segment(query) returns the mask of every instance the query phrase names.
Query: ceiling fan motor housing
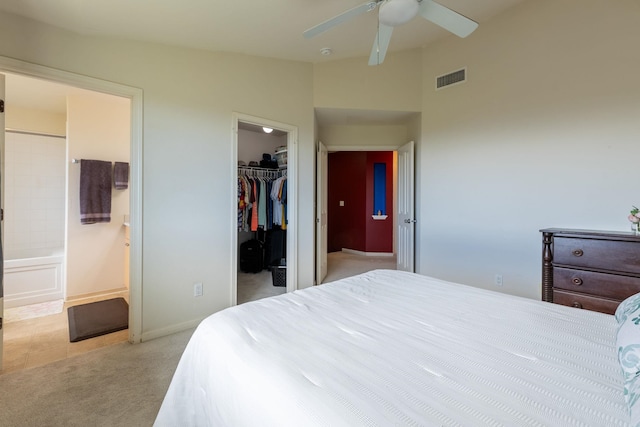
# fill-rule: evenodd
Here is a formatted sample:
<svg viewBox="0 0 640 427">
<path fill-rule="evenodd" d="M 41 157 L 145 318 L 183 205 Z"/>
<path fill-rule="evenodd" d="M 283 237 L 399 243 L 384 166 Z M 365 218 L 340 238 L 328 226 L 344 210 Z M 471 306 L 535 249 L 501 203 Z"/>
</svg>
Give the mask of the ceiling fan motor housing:
<svg viewBox="0 0 640 427">
<path fill-rule="evenodd" d="M 419 4 L 417 0 L 386 0 L 379 8 L 379 22 L 382 24 L 393 27 L 404 24 L 412 19 L 417 15 L 419 8 Z"/>
</svg>

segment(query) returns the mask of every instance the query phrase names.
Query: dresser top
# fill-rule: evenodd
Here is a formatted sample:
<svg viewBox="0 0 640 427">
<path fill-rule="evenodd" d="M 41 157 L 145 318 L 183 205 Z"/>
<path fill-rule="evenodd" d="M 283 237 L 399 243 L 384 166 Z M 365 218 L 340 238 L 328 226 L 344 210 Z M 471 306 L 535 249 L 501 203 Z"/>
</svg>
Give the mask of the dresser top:
<svg viewBox="0 0 640 427">
<path fill-rule="evenodd" d="M 546 228 L 539 231 L 545 233 L 551 233 L 555 236 L 569 237 L 605 239 L 620 240 L 631 240 L 640 241 L 640 236 L 632 232 L 599 230 L 570 229 L 558 228 Z"/>
</svg>

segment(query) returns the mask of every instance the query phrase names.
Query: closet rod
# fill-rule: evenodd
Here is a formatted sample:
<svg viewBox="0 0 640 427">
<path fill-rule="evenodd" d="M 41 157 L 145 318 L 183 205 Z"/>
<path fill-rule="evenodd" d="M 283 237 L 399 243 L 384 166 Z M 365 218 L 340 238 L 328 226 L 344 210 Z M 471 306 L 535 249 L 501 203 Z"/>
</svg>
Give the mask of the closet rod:
<svg viewBox="0 0 640 427">
<path fill-rule="evenodd" d="M 247 176 L 248 175 L 269 177 L 270 178 L 276 178 L 282 175 L 282 170 L 277 169 L 265 168 L 249 166 L 238 166 L 238 174 Z"/>
<path fill-rule="evenodd" d="M 17 130 L 15 129 L 5 128 L 5 132 L 10 133 L 29 135 L 38 136 L 42 136 L 58 138 L 66 139 L 66 135 L 58 135 L 45 133 L 26 131 Z"/>
</svg>

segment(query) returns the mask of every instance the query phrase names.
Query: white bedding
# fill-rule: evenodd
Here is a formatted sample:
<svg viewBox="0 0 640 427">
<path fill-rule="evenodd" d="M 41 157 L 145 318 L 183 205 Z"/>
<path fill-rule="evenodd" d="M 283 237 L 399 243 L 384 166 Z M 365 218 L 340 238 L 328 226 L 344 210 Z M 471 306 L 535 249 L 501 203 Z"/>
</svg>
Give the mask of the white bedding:
<svg viewBox="0 0 640 427">
<path fill-rule="evenodd" d="M 615 345 L 617 323 L 613 316 L 526 299 L 447 282 L 415 274 L 386 270 L 376 270 L 359 276 L 226 309 L 207 318 L 198 327 L 184 352 L 156 420 L 155 426 L 583 426 L 626 426 L 629 421 Z"/>
</svg>

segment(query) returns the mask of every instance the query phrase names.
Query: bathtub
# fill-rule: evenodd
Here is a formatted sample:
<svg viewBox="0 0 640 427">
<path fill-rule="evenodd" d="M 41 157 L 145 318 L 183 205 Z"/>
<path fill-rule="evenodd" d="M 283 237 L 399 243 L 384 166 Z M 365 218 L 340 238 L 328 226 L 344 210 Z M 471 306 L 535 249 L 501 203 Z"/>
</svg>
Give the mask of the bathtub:
<svg viewBox="0 0 640 427">
<path fill-rule="evenodd" d="M 64 258 L 63 250 L 59 251 L 49 251 L 42 253 L 20 254 L 11 254 L 11 259 L 4 259 L 4 308 L 10 308 L 33 304 L 64 298 L 63 280 Z M 21 255 L 25 257 L 15 257 Z"/>
</svg>

